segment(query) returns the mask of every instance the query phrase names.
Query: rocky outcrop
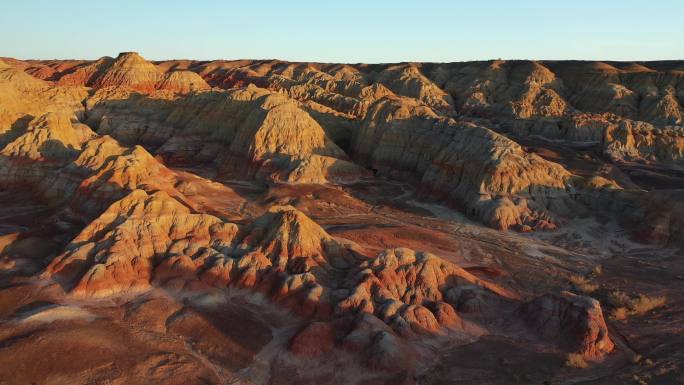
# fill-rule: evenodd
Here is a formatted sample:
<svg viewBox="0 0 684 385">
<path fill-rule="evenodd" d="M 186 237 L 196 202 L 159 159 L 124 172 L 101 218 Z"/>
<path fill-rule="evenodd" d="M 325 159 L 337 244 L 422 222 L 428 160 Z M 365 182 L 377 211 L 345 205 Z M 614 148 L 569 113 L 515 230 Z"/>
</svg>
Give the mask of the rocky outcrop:
<svg viewBox="0 0 684 385">
<path fill-rule="evenodd" d="M 524 305 L 521 311 L 528 324 L 538 332 L 543 337 L 555 340 L 562 348 L 581 354 L 585 359 L 594 360 L 601 360 L 614 349 L 614 343 L 611 341 L 599 302 L 592 298 L 580 296 L 567 292 L 556 295 L 548 294 L 538 298 Z"/>
<path fill-rule="evenodd" d="M 680 82 L 683 72 L 671 69 L 668 63 L 616 63 L 571 61 L 565 62 L 503 61 L 498 60 L 486 62 L 436 64 L 428 74 L 435 83 L 453 96 L 458 110 L 471 114 L 491 116 L 523 118 L 562 116 L 575 111 L 590 113 L 612 113 L 624 118 L 646 121 L 657 124 L 680 124 L 682 115 Z"/>
<path fill-rule="evenodd" d="M 394 93 L 418 99 L 438 110 L 448 112 L 453 111 L 453 102 L 450 95 L 441 89 L 423 74 L 418 65 L 395 65 L 386 67 L 361 65 L 357 66 L 336 64 L 304 63 L 290 63 L 278 61 L 266 61 L 252 62 L 248 61 L 234 62 L 215 61 L 195 66 L 190 68 L 205 78 L 210 84 L 223 88 L 240 88 L 250 84 L 287 93 L 291 97 L 303 102 L 314 102 L 340 113 L 362 118 L 370 104 L 381 97 Z"/>
<path fill-rule="evenodd" d="M 417 66 L 413 65 L 399 65 L 395 66 L 391 66 L 378 73 L 374 80 L 386 86 L 396 94 L 413 98 L 418 100 L 436 110 L 448 113 L 454 110 L 454 102 L 452 97 L 422 74 Z"/>
<path fill-rule="evenodd" d="M 558 118 L 526 119 L 519 119 L 511 121 L 505 128 L 506 132 L 510 132 L 517 137 L 532 138 L 540 138 L 553 141 L 565 141 L 600 146 L 603 140 L 608 127 L 614 124 L 614 115 L 608 114 L 593 114 L 577 113 Z"/>
<path fill-rule="evenodd" d="M 612 160 L 642 160 L 660 162 L 676 162 L 681 163 L 684 159 L 684 126 L 677 126 L 655 127 L 648 123 L 623 119 L 616 125 L 609 126 L 605 133 L 604 142 L 604 151 Z"/>
<path fill-rule="evenodd" d="M 14 67 L 0 61 L 0 146 L 4 146 L 23 133 L 26 129 L 29 121 L 36 117 L 52 112 L 79 117 L 83 115 L 84 108 L 82 102 L 87 95 L 87 90 L 82 87 L 52 87 L 49 83 L 33 77 Z"/>
<path fill-rule="evenodd" d="M 190 71 L 177 71 L 166 72 L 155 86 L 156 89 L 170 90 L 171 91 L 182 94 L 186 94 L 197 91 L 207 90 L 211 88 L 202 77 L 195 73 Z"/>
<path fill-rule="evenodd" d="M 161 72 L 152 63 L 148 62 L 134 52 L 124 52 L 119 55 L 105 71 L 92 82 L 93 87 L 98 88 L 113 86 L 126 86 L 144 92 L 149 92 L 154 90 L 157 84 L 162 78 Z"/>
<path fill-rule="evenodd" d="M 28 186 L 54 204 L 68 204 L 72 201 L 76 210 L 87 216 L 97 215 L 110 204 L 136 189 L 143 189 L 147 191 L 164 191 L 191 205 L 174 187 L 176 175 L 155 159 L 143 148 L 139 146 L 128 148 L 122 146 L 109 136 L 100 137 L 87 126 L 75 121 L 75 117 L 61 113 L 49 113 L 31 120 L 26 131 L 0 150 L 0 181 L 7 186 Z"/>
<path fill-rule="evenodd" d="M 395 99 L 385 98 L 375 104 L 354 137 L 353 146 L 354 157 L 363 164 L 393 176 L 411 178 L 419 184 L 424 196 L 438 197 L 464 210 L 467 214 L 492 226 L 505 229 L 516 226 L 529 226 L 539 228 L 554 228 L 553 219 L 547 209 L 563 210 L 569 202 L 567 191 L 571 174 L 559 165 L 544 160 L 536 155 L 527 153 L 516 143 L 484 127 L 470 123 L 462 123 L 437 115 L 428 107 L 413 100 L 403 98 Z"/>
<path fill-rule="evenodd" d="M 76 66 L 65 71 L 61 76 L 57 75 L 58 77 L 57 84 L 63 85 L 82 86 L 92 87 L 114 63 L 116 59 L 109 57 L 103 57 L 93 62 L 86 63 Z"/>
<path fill-rule="evenodd" d="M 141 190 L 134 190 L 124 198 L 114 203 L 75 238 L 64 254 L 56 259 L 48 270 L 50 274 L 75 283 L 74 290 L 76 294 L 93 295 L 119 294 L 136 288 L 149 287 L 153 275 L 160 285 L 187 275 L 190 283 L 204 282 L 216 286 L 234 285 L 264 290 L 269 294 L 273 288 L 278 290 L 272 294 L 277 298 L 284 297 L 292 290 L 301 289 L 304 283 L 327 282 L 331 270 L 348 268 L 354 257 L 348 249 L 328 235 L 317 225 L 301 213 L 289 207 L 275 207 L 251 225 L 241 230 L 234 224 L 226 223 L 211 215 L 197 214 L 164 192 L 149 194 Z M 279 278 L 279 274 L 293 275 L 282 282 Z M 322 288 L 308 287 L 306 290 L 320 293 Z"/>
<path fill-rule="evenodd" d="M 78 188 L 77 199 L 95 204 L 96 209 L 103 209 L 112 201 L 120 199 L 129 192 L 138 189 L 143 189 L 147 191 L 165 191 L 183 200 L 182 195 L 175 190 L 175 174 L 151 156 L 144 148 L 137 146 L 130 148 L 115 148 L 116 144 L 111 138 L 104 137 L 104 140 L 95 140 L 87 143 L 82 153 L 74 163 L 75 168 L 87 164 L 92 166 L 97 165 L 101 166 L 93 170 L 92 174 L 82 181 Z M 113 154 L 101 161 L 102 155 L 99 151 L 102 147 L 112 150 Z M 106 141 L 111 143 L 102 143 Z"/>
<path fill-rule="evenodd" d="M 81 85 L 95 88 L 116 87 L 126 87 L 142 93 L 151 93 L 157 90 L 166 90 L 181 94 L 210 89 L 209 85 L 196 73 L 188 71 L 172 71 L 165 73 L 153 63 L 147 61 L 135 52 L 122 52 L 116 58 L 104 57 L 94 62 L 78 66 L 59 76 L 58 84 L 67 85 Z"/>
<path fill-rule="evenodd" d="M 680 72 L 665 68 L 657 70 L 647 67 L 650 63 L 644 65 L 628 63 L 582 62 L 550 62 L 546 65 L 562 79 L 569 93 L 568 99 L 576 108 L 586 112 L 610 112 L 625 118 L 649 121 L 656 123 L 678 123 L 677 115 L 680 108 L 673 105 L 673 92 L 682 76 Z M 660 67 L 659 63 L 652 63 L 656 68 Z"/>
<path fill-rule="evenodd" d="M 206 93 L 178 100 L 153 99 L 110 89 L 100 90 L 89 102 L 89 123 L 98 127 L 98 133 L 111 135 L 125 143 L 139 143 L 157 149 L 155 153 L 170 161 L 210 161 L 220 172 L 265 180 L 273 179 L 291 182 L 321 182 L 340 179 L 353 179 L 362 174 L 362 170 L 350 163 L 345 153 L 330 139 L 320 125 L 295 101 L 283 95 L 254 87 L 222 93 Z"/>
<path fill-rule="evenodd" d="M 443 327 L 462 327 L 461 320 L 454 307 L 461 299 L 459 288 L 472 287 L 481 287 L 484 298 L 495 302 L 497 297 L 513 299 L 514 295 L 494 285 L 479 279 L 456 265 L 428 253 L 416 252 L 409 249 L 395 249 L 384 251 L 374 258 L 360 264 L 359 270 L 349 277 L 347 286 L 350 290 L 340 292 L 339 294 L 348 293 L 346 297 L 336 305 L 339 313 L 358 312 L 373 314 L 382 320 L 403 336 L 436 332 Z"/>
<path fill-rule="evenodd" d="M 85 142 L 97 135 L 87 126 L 74 121 L 75 117 L 64 114 L 51 112 L 34 119 L 29 124 L 26 132 L 12 142 L 6 145 L 1 154 L 6 157 L 21 160 L 62 162 L 71 160 Z"/>
<path fill-rule="evenodd" d="M 27 91 L 25 92 L 45 90 L 49 88 L 49 84 L 36 78 L 31 76 L 0 59 L 0 81 L 3 86 L 11 87 L 19 91 Z"/>
<path fill-rule="evenodd" d="M 303 315 L 323 319 L 362 313 L 376 316 L 402 336 L 437 332 L 444 327 L 460 328 L 463 324 L 454 307 L 467 309 L 466 302 L 473 300 L 472 290 L 479 292 L 477 300 L 483 308 L 499 301 L 513 301 L 516 296 L 497 286 L 477 278 L 459 267 L 436 256 L 407 249 L 388 250 L 369 260 L 350 243 L 333 238 L 308 217 L 291 207 L 275 206 L 248 226 L 237 226 L 210 215 L 196 213 L 164 192 L 149 194 L 141 190 L 135 190 L 111 206 L 87 226 L 48 267 L 45 274 L 55 277 L 71 288 L 73 294 L 87 296 L 122 295 L 155 285 L 190 289 L 208 285 L 218 287 L 235 286 L 262 292 L 273 300 Z"/>
<path fill-rule="evenodd" d="M 291 165 L 284 167 L 282 172 L 275 173 L 275 179 L 293 183 L 312 183 L 321 184 L 330 182 L 341 183 L 349 183 L 357 181 L 361 176 L 369 176 L 371 173 L 367 170 L 350 161 L 328 156 L 314 155 L 300 158 L 296 157 L 290 160 Z"/>
<path fill-rule="evenodd" d="M 571 108 L 561 95 L 564 93 L 562 82 L 550 70 L 539 63 L 526 61 L 498 61 L 468 63 L 461 66 L 444 65 L 433 70 L 432 76 L 442 87 L 454 97 L 458 110 L 468 114 L 480 116 L 505 116 L 523 118 L 564 115 Z"/>
<path fill-rule="evenodd" d="M 610 113 L 598 114 L 586 114 L 582 113 L 571 115 L 556 119 L 517 120 L 507 125 L 506 130 L 518 137 L 537 137 L 547 140 L 568 142 L 585 146 L 592 146 L 615 162 L 626 161 L 636 161 L 674 163 L 682 163 L 684 147 L 684 126 L 658 126 L 645 122 L 622 118 Z"/>
<path fill-rule="evenodd" d="M 89 140 L 93 139 L 96 135 L 89 127 L 73 121 L 75 117 L 61 113 L 49 113 L 29 121 L 27 131 L 19 136 L 0 150 L 0 181 L 6 186 L 30 186 L 49 199 L 66 199 L 72 195 L 79 180 L 68 178 L 62 178 L 57 170 L 66 166 L 76 159 L 83 145 Z"/>
<path fill-rule="evenodd" d="M 230 246 L 230 240 L 238 229 L 234 225 L 226 224 L 209 215 L 195 214 L 162 191 L 149 196 L 143 190 L 135 190 L 122 200 L 116 202 L 94 221 L 87 226 L 67 247 L 65 253 L 55 259 L 46 270 L 49 275 L 58 275 L 60 279 L 73 285 L 71 290 L 75 295 L 98 296 L 128 293 L 149 287 L 155 265 L 159 263 L 161 258 L 173 258 L 168 262 L 171 272 L 174 268 L 182 273 L 183 262 L 194 266 L 190 257 L 201 252 L 208 256 L 220 254 L 221 250 Z"/>
</svg>

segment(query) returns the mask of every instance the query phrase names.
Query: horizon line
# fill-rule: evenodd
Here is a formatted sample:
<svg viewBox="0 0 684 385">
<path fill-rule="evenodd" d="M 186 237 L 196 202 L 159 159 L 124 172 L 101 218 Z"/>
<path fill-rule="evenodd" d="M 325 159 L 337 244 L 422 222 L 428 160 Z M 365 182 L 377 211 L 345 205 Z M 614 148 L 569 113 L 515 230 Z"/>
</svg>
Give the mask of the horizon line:
<svg viewBox="0 0 684 385">
<path fill-rule="evenodd" d="M 501 57 L 493 58 L 487 58 L 444 60 L 411 60 L 389 61 L 339 61 L 287 59 L 274 57 L 268 58 L 214 58 L 210 59 L 198 58 L 198 59 L 186 57 L 157 59 L 148 57 L 138 51 L 123 51 L 113 56 L 105 55 L 94 58 L 62 57 L 43 58 L 33 57 L 28 58 L 26 57 L 3 55 L 0 58 L 12 59 L 22 61 L 67 61 L 72 60 L 95 61 L 107 57 L 114 58 L 123 53 L 136 53 L 148 61 L 152 62 L 189 61 L 202 62 L 225 61 L 276 61 L 294 63 L 331 64 L 363 64 L 374 65 L 412 63 L 433 64 L 464 63 L 470 62 L 515 61 L 546 62 L 573 62 L 636 63 L 659 62 L 684 62 L 684 58 L 630 59 L 608 59 L 586 58 L 537 59 L 533 58 L 505 58 Z"/>
</svg>

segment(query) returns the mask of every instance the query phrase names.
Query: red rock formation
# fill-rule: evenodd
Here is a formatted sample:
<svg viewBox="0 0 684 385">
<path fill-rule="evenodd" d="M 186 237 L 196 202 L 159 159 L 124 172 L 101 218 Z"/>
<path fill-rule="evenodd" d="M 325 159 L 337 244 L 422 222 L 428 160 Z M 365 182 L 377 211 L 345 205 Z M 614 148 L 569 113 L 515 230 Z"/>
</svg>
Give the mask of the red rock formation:
<svg viewBox="0 0 684 385">
<path fill-rule="evenodd" d="M 601 360 L 614 349 L 614 345 L 610 338 L 599 302 L 592 298 L 580 296 L 568 292 L 564 292 L 558 295 L 547 294 L 528 303 L 522 307 L 522 312 L 529 325 L 544 337 L 554 339 L 563 348 L 580 354 L 585 358 L 591 360 Z"/>
<path fill-rule="evenodd" d="M 211 87 L 198 75 L 189 71 L 173 71 L 165 73 L 153 64 L 147 61 L 135 52 L 123 52 L 115 59 L 104 57 L 94 62 L 74 67 L 68 72 L 63 73 L 59 78 L 58 84 L 67 85 L 82 85 L 96 88 L 113 87 L 127 87 L 143 93 L 150 93 L 160 89 L 185 94 L 196 91 L 206 90 Z"/>
<path fill-rule="evenodd" d="M 87 226 L 67 247 L 67 251 L 53 261 L 47 270 L 47 274 L 73 286 L 72 292 L 77 295 L 94 296 L 119 295 L 146 289 L 153 284 L 175 287 L 201 287 L 201 283 L 217 287 L 235 286 L 259 291 L 302 315 L 319 318 L 363 312 L 376 315 L 400 334 L 406 336 L 437 332 L 443 327 L 461 327 L 461 321 L 449 301 L 455 305 L 463 299 L 453 289 L 463 287 L 481 287 L 484 302 L 515 298 L 513 294 L 488 282 L 479 279 L 457 266 L 428 253 L 417 253 L 408 249 L 389 250 L 367 261 L 348 246 L 333 238 L 302 213 L 290 207 L 275 207 L 244 229 L 206 214 L 196 214 L 165 193 L 159 192 L 149 195 L 141 190 L 135 190 L 123 199 L 112 204 L 102 215 Z M 304 333 L 303 342 L 309 338 Z"/>
<path fill-rule="evenodd" d="M 515 298 L 514 294 L 487 282 L 477 278 L 463 269 L 436 256 L 407 249 L 395 249 L 385 251 L 360 265 L 360 270 L 349 278 L 350 289 L 346 298 L 339 302 L 337 307 L 341 313 L 359 311 L 374 314 L 388 324 L 400 334 L 408 336 L 418 333 L 435 332 L 444 326 L 460 326 L 461 321 L 453 307 L 461 297 L 454 298 L 448 294 L 451 290 L 463 286 L 479 286 L 488 291 L 489 298 Z"/>
<path fill-rule="evenodd" d="M 221 249 L 227 247 L 238 229 L 233 225 L 227 224 L 212 216 L 201 214 L 191 214 L 190 210 L 163 192 L 150 195 L 141 190 L 135 190 L 123 199 L 114 203 L 99 217 L 85 228 L 67 247 L 67 251 L 52 262 L 45 272 L 50 275 L 56 275 L 62 280 L 73 285 L 72 292 L 77 295 L 94 296 L 104 296 L 114 294 L 123 294 L 149 288 L 154 267 L 160 258 L 171 258 L 177 267 L 183 267 L 182 263 L 187 262 L 194 267 L 190 257 L 201 251 L 202 246 L 212 247 L 205 251 L 205 259 L 210 256 L 209 250 L 213 250 L 213 255 L 219 254 Z"/>
</svg>

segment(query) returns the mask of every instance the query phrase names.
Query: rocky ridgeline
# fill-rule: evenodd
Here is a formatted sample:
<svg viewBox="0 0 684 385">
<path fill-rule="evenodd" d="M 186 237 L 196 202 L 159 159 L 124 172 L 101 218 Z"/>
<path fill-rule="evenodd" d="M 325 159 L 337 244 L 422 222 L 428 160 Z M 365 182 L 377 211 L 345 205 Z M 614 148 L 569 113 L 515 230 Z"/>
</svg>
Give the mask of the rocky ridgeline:
<svg viewBox="0 0 684 385">
<path fill-rule="evenodd" d="M 677 221 L 658 221 L 647 211 L 634 208 L 668 195 L 634 190 L 615 192 L 572 174 L 562 166 L 528 152 L 501 133 L 595 146 L 612 162 L 652 162 L 680 166 L 684 152 L 680 97 L 682 72 L 675 62 L 651 62 L 652 67 L 625 63 L 504 61 L 438 64 L 352 65 L 265 61 L 161 62 L 153 65 L 134 53 L 121 53 L 116 59 L 104 58 L 94 62 L 35 62 L 25 68 L 28 73 L 47 72 L 54 83 L 94 87 L 97 91 L 85 100 L 86 122 L 100 134 L 108 134 L 127 145 L 141 145 L 167 162 L 209 164 L 225 175 L 294 183 L 350 182 L 368 175 L 368 169 L 415 183 L 424 198 L 435 199 L 458 208 L 471 217 L 495 228 L 529 231 L 556 228 L 569 217 L 597 211 L 619 218 L 624 225 L 646 223 L 633 231 L 639 238 L 663 241 L 682 239 Z M 615 205 L 594 204 L 619 197 Z M 219 87 L 210 92 L 204 82 Z M 461 119 L 463 115 L 487 119 Z"/>
<path fill-rule="evenodd" d="M 208 164 L 227 175 L 293 183 L 320 183 L 358 180 L 369 173 L 356 164 L 417 184 L 424 198 L 437 199 L 463 210 L 466 214 L 495 228 L 525 230 L 556 228 L 568 216 L 605 207 L 591 203 L 619 196 L 626 202 L 612 205 L 608 215 L 626 216 L 622 223 L 648 222 L 636 233 L 644 239 L 678 239 L 679 226 L 653 222 L 648 214 L 630 208 L 664 195 L 635 191 L 615 193 L 576 176 L 559 165 L 528 152 L 487 125 L 488 121 L 466 122 L 457 115 L 496 117 L 513 135 L 574 142 L 596 143 L 611 161 L 681 162 L 684 146 L 679 99 L 681 71 L 674 63 L 653 63 L 657 69 L 622 63 L 496 61 L 452 64 L 332 65 L 270 61 L 163 62 L 156 65 L 131 52 L 91 62 L 77 61 L 2 65 L 4 102 L 0 116 L 3 120 L 3 144 L 15 138 L 30 120 L 52 110 L 71 113 L 101 134 L 108 134 L 128 146 L 141 145 L 167 162 Z M 52 84 L 26 74 L 49 73 Z M 206 82 L 223 88 L 250 87 L 209 91 Z M 98 90 L 88 97 L 86 86 Z"/>
<path fill-rule="evenodd" d="M 128 87 L 141 92 L 150 92 L 156 90 L 167 90 L 179 93 L 187 93 L 211 88 L 200 76 L 193 72 L 187 71 L 177 71 L 163 72 L 156 66 L 134 52 L 123 52 L 115 59 L 107 57 L 102 58 L 92 63 L 85 63 L 72 69 L 69 73 L 59 78 L 57 85 L 82 85 L 95 88 L 114 87 Z"/>
<path fill-rule="evenodd" d="M 587 359 L 600 360 L 613 349 L 598 303 L 588 298 L 571 297 L 584 312 L 572 312 L 572 318 L 547 323 L 546 318 L 568 316 L 566 310 L 545 310 L 549 306 L 566 306 L 566 302 L 545 297 L 526 304 L 505 289 L 476 277 L 458 266 L 433 255 L 406 249 L 385 250 L 376 256 L 368 256 L 355 245 L 332 237 L 304 214 L 289 206 L 275 206 L 251 224 L 243 226 L 225 222 L 211 215 L 195 213 L 164 192 L 149 194 L 141 190 L 135 190 L 115 203 L 86 227 L 46 269 L 44 277 L 57 279 L 76 296 L 94 297 L 130 295 L 145 291 L 154 286 L 186 293 L 213 287 L 234 287 L 256 291 L 301 315 L 314 321 L 295 336 L 291 346 L 293 352 L 303 355 L 320 355 L 338 346 L 354 351 L 381 351 L 374 353 L 370 363 L 383 369 L 396 369 L 397 362 L 375 362 L 396 350 L 411 352 L 411 348 L 402 339 L 441 334 L 450 329 L 477 335 L 482 332 L 462 320 L 458 313 L 480 313 L 487 317 L 497 314 L 501 306 L 520 307 L 520 319 L 527 319 L 536 328 L 543 324 L 542 334 L 558 336 L 557 346 L 584 355 Z"/>
</svg>

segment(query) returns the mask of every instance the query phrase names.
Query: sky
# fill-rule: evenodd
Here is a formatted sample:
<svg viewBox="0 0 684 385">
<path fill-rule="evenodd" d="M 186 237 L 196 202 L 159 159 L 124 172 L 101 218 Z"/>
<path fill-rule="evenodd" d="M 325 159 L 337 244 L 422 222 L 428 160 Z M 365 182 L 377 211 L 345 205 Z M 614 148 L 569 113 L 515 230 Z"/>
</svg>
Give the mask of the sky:
<svg viewBox="0 0 684 385">
<path fill-rule="evenodd" d="M 649 60 L 684 59 L 684 0 L 508 0 L 470 1 L 424 0 L 420 1 L 350 0 L 343 1 L 321 0 L 192 1 L 158 0 L 3 0 L 0 15 L 0 55 L 22 59 L 94 59 L 104 56 L 115 56 L 122 51 L 136 51 L 149 60 L 178 59 L 277 59 L 295 61 L 370 63 L 409 61 L 440 62 L 500 59 L 559 60 L 563 59 L 644 61 Z"/>
</svg>

